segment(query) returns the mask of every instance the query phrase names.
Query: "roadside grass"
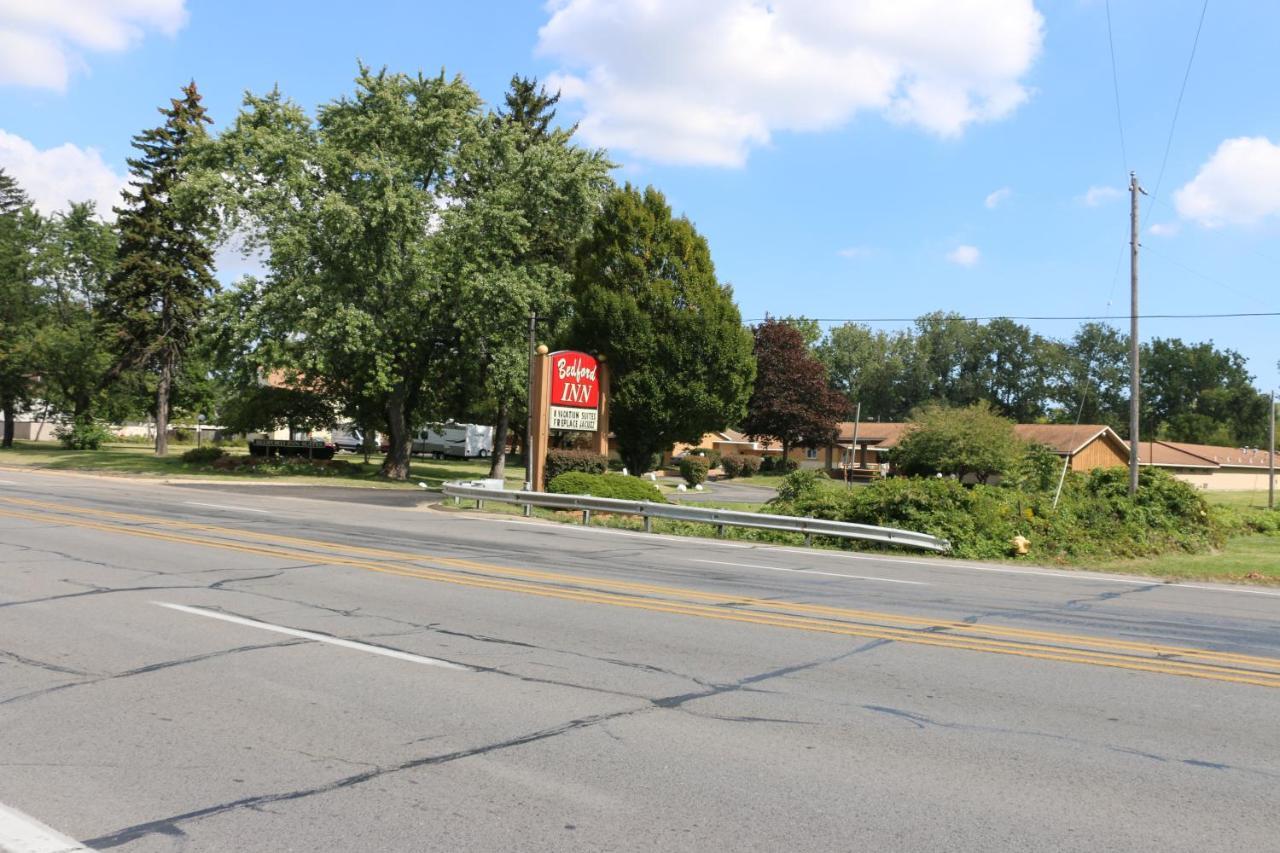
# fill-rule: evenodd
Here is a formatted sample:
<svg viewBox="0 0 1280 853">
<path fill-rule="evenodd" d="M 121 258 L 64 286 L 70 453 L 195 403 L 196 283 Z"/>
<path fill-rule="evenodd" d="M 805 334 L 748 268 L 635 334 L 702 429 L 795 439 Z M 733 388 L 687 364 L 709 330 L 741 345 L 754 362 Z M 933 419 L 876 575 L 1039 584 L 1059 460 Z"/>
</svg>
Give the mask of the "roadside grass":
<svg viewBox="0 0 1280 853">
<path fill-rule="evenodd" d="M 1219 551 L 1203 554 L 1175 554 L 1143 559 L 1114 561 L 1083 567 L 1115 572 L 1150 575 L 1165 578 L 1184 580 L 1245 581 L 1255 583 L 1280 584 L 1280 536 L 1253 534 L 1230 538 Z"/>
<path fill-rule="evenodd" d="M 1237 508 L 1267 508 L 1268 492 L 1265 488 L 1246 491 L 1206 491 L 1202 493 L 1209 502 Z"/>
<path fill-rule="evenodd" d="M 163 458 L 155 457 L 150 446 L 135 444 L 108 444 L 96 451 L 68 450 L 41 442 L 20 442 L 11 449 L 0 451 L 0 466 L 21 466 L 47 470 L 76 471 L 123 476 L 209 479 L 232 482 L 250 480 L 286 484 L 306 484 L 398 489 L 417 488 L 420 481 L 437 488 L 444 480 L 482 478 L 488 474 L 490 460 L 416 459 L 411 463 L 411 476 L 408 482 L 393 482 L 378 478 L 379 461 L 363 462 L 360 456 L 341 454 L 337 458 L 349 464 L 329 471 L 318 466 L 315 472 L 261 468 L 224 471 L 208 465 L 183 463 L 181 454 L 195 445 L 170 445 L 170 456 Z M 507 464 L 507 487 L 519 487 L 524 478 L 524 467 Z M 232 448 L 228 453 L 244 455 L 245 450 Z"/>
</svg>

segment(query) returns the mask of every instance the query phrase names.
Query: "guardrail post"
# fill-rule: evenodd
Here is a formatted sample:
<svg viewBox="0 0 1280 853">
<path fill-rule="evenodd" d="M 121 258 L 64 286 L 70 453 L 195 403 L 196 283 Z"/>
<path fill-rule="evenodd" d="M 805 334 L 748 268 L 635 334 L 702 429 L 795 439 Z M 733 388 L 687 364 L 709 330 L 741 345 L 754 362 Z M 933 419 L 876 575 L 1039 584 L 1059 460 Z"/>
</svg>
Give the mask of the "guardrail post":
<svg viewBox="0 0 1280 853">
<path fill-rule="evenodd" d="M 717 538 L 725 538 L 725 524 L 718 524 L 716 530 Z"/>
<path fill-rule="evenodd" d="M 531 517 L 532 513 L 532 504 L 526 502 L 523 507 L 523 515 L 527 518 Z"/>
<path fill-rule="evenodd" d="M 476 503 L 476 509 L 483 509 L 484 505 L 483 499 L 477 498 Z"/>
<path fill-rule="evenodd" d="M 585 526 L 590 524 L 591 512 L 588 508 L 583 511 L 583 525 Z"/>
<path fill-rule="evenodd" d="M 643 517 L 644 532 L 648 533 L 652 533 L 652 517 L 647 514 L 646 513 Z"/>
<path fill-rule="evenodd" d="M 813 541 L 813 535 L 810 533 L 806 533 L 804 542 L 806 546 L 811 546 Z"/>
</svg>

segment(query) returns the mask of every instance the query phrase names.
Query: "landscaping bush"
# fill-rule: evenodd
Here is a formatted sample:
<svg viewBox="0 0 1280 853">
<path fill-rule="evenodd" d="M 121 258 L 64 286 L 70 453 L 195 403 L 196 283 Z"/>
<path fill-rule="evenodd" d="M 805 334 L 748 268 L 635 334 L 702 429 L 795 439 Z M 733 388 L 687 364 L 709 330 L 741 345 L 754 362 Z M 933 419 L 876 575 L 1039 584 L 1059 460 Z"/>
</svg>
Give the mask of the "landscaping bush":
<svg viewBox="0 0 1280 853">
<path fill-rule="evenodd" d="M 778 456 L 764 456 L 761 460 L 759 466 L 759 472 L 763 474 L 784 474 L 789 473 L 798 469 L 799 465 L 798 461 L 790 459 L 784 459 Z"/>
<path fill-rule="evenodd" d="M 213 463 L 225 455 L 225 451 L 221 447 L 211 446 L 205 446 L 191 449 L 182 454 L 181 458 L 184 463 L 205 465 Z"/>
<path fill-rule="evenodd" d="M 602 474 L 607 470 L 608 460 L 606 456 L 583 450 L 552 450 L 547 453 L 544 477 L 544 485 L 549 483 L 561 474 L 573 471 L 583 472 L 593 474 Z"/>
<path fill-rule="evenodd" d="M 692 487 L 705 482 L 707 478 L 708 468 L 706 459 L 700 456 L 687 455 L 679 461 L 679 472 L 688 485 Z"/>
<path fill-rule="evenodd" d="M 760 459 L 754 456 L 744 455 L 740 457 L 741 477 L 751 477 L 757 474 L 760 470 Z"/>
<path fill-rule="evenodd" d="M 99 450 L 102 444 L 114 438 L 113 434 L 102 424 L 90 419 L 82 419 L 69 424 L 58 425 L 53 432 L 64 448 L 75 450 Z"/>
<path fill-rule="evenodd" d="M 638 501 L 665 502 L 664 498 L 654 484 L 636 477 L 613 474 L 596 474 L 574 471 L 560 474 L 549 483 L 547 490 L 552 493 L 563 494 L 588 495 L 596 497 Z"/>
<path fill-rule="evenodd" d="M 819 480 L 825 478 L 824 473 L 816 469 L 800 469 L 787 474 L 778 488 L 776 500 L 792 502 L 801 500 L 816 495 L 820 489 Z"/>
<path fill-rule="evenodd" d="M 737 454 L 722 456 L 720 467 L 725 478 L 746 477 L 751 477 L 760 470 L 760 461 L 757 457 Z"/>
</svg>

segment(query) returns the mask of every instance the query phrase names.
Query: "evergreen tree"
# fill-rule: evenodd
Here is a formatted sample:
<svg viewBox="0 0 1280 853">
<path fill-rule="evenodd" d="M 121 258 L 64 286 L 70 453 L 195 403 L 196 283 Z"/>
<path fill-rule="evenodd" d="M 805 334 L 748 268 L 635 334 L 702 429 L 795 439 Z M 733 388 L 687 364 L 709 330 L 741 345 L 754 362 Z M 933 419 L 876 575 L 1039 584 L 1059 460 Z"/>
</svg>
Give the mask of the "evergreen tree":
<svg viewBox="0 0 1280 853">
<path fill-rule="evenodd" d="M 141 155 L 127 160 L 133 176 L 122 207 L 116 209 L 120 237 L 116 268 L 106 287 L 107 314 L 118 331 L 118 371 L 139 365 L 156 372 L 156 456 L 166 456 L 171 387 L 216 283 L 212 274 L 212 251 L 204 238 L 212 222 L 208 208 L 185 201 L 177 194 L 187 174 L 190 153 L 206 136 L 204 125 L 210 122 L 193 81 L 182 89 L 183 98 L 171 100 L 170 108 L 160 110 L 166 122 L 134 137 L 133 145 Z"/>
<path fill-rule="evenodd" d="M 561 96 L 558 90 L 553 96 L 533 78 L 526 78 L 513 74 L 509 90 L 504 97 L 506 110 L 499 113 L 503 119 L 525 129 L 531 139 L 545 138 L 550 135 L 550 126 L 556 115 L 555 106 L 559 101 Z M 577 125 L 565 131 L 566 135 L 572 135 Z"/>
<path fill-rule="evenodd" d="M 623 461 L 636 475 L 652 468 L 654 456 L 678 442 L 697 442 L 706 431 L 722 429 L 742 419 L 755 377 L 751 332 L 744 328 L 729 286 L 718 283 L 707 243 L 686 217 L 675 218 L 661 193 L 651 187 L 641 191 L 629 185 L 608 195 L 591 233 L 578 250 L 574 282 L 575 312 L 572 342 L 608 357 L 612 389 L 610 424 L 618 440 Z"/>
</svg>

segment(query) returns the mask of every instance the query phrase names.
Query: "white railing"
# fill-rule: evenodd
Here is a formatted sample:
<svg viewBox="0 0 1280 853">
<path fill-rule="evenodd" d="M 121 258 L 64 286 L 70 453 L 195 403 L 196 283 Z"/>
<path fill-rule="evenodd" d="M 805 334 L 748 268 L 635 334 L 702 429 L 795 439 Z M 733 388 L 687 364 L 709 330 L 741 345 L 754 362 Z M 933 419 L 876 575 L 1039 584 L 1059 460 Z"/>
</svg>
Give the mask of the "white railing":
<svg viewBox="0 0 1280 853">
<path fill-rule="evenodd" d="M 804 535 L 808 543 L 814 535 L 861 540 L 938 552 L 949 552 L 950 544 L 947 540 L 922 533 L 892 528 L 820 519 L 669 504 L 540 492 L 492 489 L 465 483 L 452 482 L 443 484 L 444 495 L 458 502 L 464 499 L 476 501 L 479 508 L 487 500 L 522 505 L 583 512 L 583 523 L 589 523 L 591 512 L 638 516 L 644 520 L 645 531 L 651 531 L 654 518 L 709 524 L 717 527 L 720 534 L 728 526 L 795 532 Z"/>
</svg>

